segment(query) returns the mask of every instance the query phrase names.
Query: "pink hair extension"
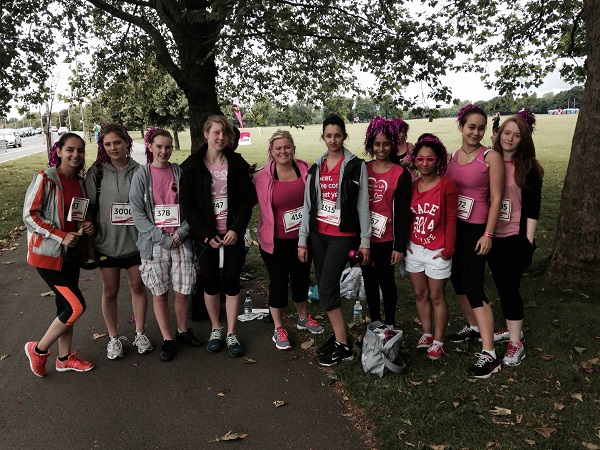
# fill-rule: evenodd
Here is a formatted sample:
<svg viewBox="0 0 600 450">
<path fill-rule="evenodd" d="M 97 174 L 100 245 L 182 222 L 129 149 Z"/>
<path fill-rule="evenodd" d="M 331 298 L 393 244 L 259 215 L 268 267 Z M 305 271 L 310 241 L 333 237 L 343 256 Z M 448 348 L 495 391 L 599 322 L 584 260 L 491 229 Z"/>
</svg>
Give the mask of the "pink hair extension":
<svg viewBox="0 0 600 450">
<path fill-rule="evenodd" d="M 534 131 L 536 122 L 535 115 L 531 110 L 525 108 L 523 109 L 517 113 L 517 116 L 521 117 L 527 124 L 532 134 Z"/>
</svg>

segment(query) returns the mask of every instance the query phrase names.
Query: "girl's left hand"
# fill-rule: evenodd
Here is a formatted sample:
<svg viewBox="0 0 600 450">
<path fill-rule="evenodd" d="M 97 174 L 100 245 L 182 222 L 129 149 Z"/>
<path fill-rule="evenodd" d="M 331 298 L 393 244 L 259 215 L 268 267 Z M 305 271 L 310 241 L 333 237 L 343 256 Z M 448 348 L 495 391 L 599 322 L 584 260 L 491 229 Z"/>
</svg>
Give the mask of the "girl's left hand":
<svg viewBox="0 0 600 450">
<path fill-rule="evenodd" d="M 94 227 L 93 223 L 88 221 L 85 221 L 81 223 L 81 228 L 86 235 L 91 236 L 94 234 Z"/>
<path fill-rule="evenodd" d="M 238 236 L 237 232 L 236 232 L 232 230 L 228 230 L 223 239 L 223 245 L 233 245 L 237 242 Z"/>
<path fill-rule="evenodd" d="M 172 238 L 172 248 L 175 248 L 181 245 L 181 241 L 177 233 L 173 233 Z"/>
<path fill-rule="evenodd" d="M 475 249 L 478 255 L 483 256 L 481 255 L 486 255 L 491 250 L 492 246 L 492 239 L 488 237 L 484 236 L 482 236 L 477 242 Z"/>
<path fill-rule="evenodd" d="M 360 253 L 363 255 L 363 260 L 361 265 L 366 265 L 370 263 L 370 249 L 368 248 L 359 248 L 358 251 Z"/>
<path fill-rule="evenodd" d="M 400 263 L 404 258 L 404 254 L 400 252 L 396 251 L 392 251 L 391 260 L 391 265 L 395 265 L 394 266 Z"/>
</svg>

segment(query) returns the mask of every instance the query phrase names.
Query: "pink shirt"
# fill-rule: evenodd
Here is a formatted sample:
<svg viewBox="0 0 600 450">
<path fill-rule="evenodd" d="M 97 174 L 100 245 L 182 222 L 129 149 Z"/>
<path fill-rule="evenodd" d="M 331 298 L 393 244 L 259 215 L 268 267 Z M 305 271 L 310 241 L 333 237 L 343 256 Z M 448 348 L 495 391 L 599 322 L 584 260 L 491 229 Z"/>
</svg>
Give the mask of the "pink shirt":
<svg viewBox="0 0 600 450">
<path fill-rule="evenodd" d="M 321 168 L 319 181 L 321 190 L 321 197 L 322 201 L 332 202 L 334 205 L 337 200 L 338 187 L 339 183 L 340 170 L 344 160 L 342 158 L 331 171 L 327 171 L 327 159 L 324 160 Z M 356 236 L 356 233 L 340 231 L 339 224 L 336 226 L 317 219 L 316 231 L 319 233 L 332 236 Z"/>
<path fill-rule="evenodd" d="M 502 200 L 502 204 L 499 218 L 494 235 L 498 237 L 505 237 L 519 234 L 522 205 L 522 195 L 521 188 L 516 184 L 514 176 L 515 168 L 513 161 L 504 161 L 505 168 L 506 172 L 504 194 Z"/>
<path fill-rule="evenodd" d="M 211 165 L 205 158 L 205 164 L 210 173 L 212 178 L 211 187 L 211 194 L 213 203 L 213 207 L 215 211 L 216 225 L 217 233 L 222 235 L 226 233 L 227 229 L 227 184 L 228 166 L 227 162 L 221 165 Z"/>
<path fill-rule="evenodd" d="M 164 168 L 160 168 L 150 165 L 150 172 L 152 180 L 152 192 L 153 200 L 155 205 L 168 205 L 177 204 L 177 183 L 176 183 L 173 171 L 170 165 Z M 173 233 L 178 228 L 174 227 L 163 227 L 162 230 L 166 233 Z"/>
<path fill-rule="evenodd" d="M 489 202 L 490 189 L 489 184 L 489 169 L 488 165 L 485 161 L 485 156 L 486 150 L 483 146 L 477 156 L 466 164 L 462 165 L 458 164 L 458 151 L 453 154 L 447 169 L 446 175 L 453 179 L 458 189 L 459 196 L 457 218 L 466 222 L 474 224 L 486 224 L 490 207 Z"/>
<path fill-rule="evenodd" d="M 373 171 L 373 160 L 367 164 L 368 181 L 369 207 L 371 212 L 385 217 L 385 227 L 383 235 L 380 238 L 375 235 L 371 238 L 371 242 L 386 242 L 394 240 L 393 219 L 394 214 L 393 209 L 395 192 L 397 188 L 399 178 L 403 175 L 404 170 L 399 164 L 393 164 L 391 168 L 385 172 L 381 173 Z M 373 232 L 375 233 L 378 227 L 374 225 Z M 373 223 L 373 217 L 377 217 L 372 214 L 372 225 Z"/>
<path fill-rule="evenodd" d="M 274 218 L 274 238 L 297 239 L 300 226 L 300 220 L 295 217 L 294 210 L 301 209 L 295 214 L 299 214 L 303 205 L 303 200 L 305 184 L 303 178 L 298 178 L 297 180 L 285 182 L 274 180 L 274 185 L 272 203 Z"/>
</svg>

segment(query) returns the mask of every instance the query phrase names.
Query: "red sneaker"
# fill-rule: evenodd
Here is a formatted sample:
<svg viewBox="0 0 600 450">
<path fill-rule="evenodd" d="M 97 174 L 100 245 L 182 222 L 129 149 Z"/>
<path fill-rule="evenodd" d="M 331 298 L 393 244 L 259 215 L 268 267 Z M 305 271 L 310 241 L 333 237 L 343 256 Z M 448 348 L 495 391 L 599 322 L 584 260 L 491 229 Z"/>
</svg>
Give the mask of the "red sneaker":
<svg viewBox="0 0 600 450">
<path fill-rule="evenodd" d="M 428 336 L 422 335 L 418 342 L 416 349 L 427 349 L 432 345 L 434 340 L 433 336 Z"/>
<path fill-rule="evenodd" d="M 56 362 L 56 370 L 59 372 L 63 372 L 72 370 L 79 372 L 85 372 L 93 369 L 94 365 L 91 363 L 77 358 L 77 353 L 76 351 L 69 355 L 68 358 L 64 362 L 59 360 L 57 357 Z"/>
<path fill-rule="evenodd" d="M 46 362 L 48 357 L 50 353 L 44 354 L 40 354 L 35 351 L 36 346 L 39 341 L 30 341 L 25 344 L 24 350 L 29 360 L 31 369 L 34 374 L 39 377 L 44 377 L 47 373 L 46 366 Z"/>
<path fill-rule="evenodd" d="M 427 351 L 427 357 L 432 360 L 436 360 L 440 359 L 445 352 L 444 351 L 444 346 L 442 343 L 441 345 L 434 342 L 430 346 Z"/>
</svg>

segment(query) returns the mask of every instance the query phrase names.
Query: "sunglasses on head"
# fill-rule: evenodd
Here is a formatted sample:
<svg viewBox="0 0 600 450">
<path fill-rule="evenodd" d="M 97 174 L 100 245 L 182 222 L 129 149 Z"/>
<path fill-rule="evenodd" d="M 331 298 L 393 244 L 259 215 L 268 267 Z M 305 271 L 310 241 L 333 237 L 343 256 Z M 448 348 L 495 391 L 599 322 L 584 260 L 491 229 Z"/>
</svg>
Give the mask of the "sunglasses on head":
<svg viewBox="0 0 600 450">
<path fill-rule="evenodd" d="M 417 164 L 421 164 L 425 162 L 425 161 L 428 163 L 432 163 L 439 158 L 436 156 L 426 156 L 428 157 L 421 156 L 417 156 L 416 158 L 415 156 L 415 161 Z"/>
</svg>

